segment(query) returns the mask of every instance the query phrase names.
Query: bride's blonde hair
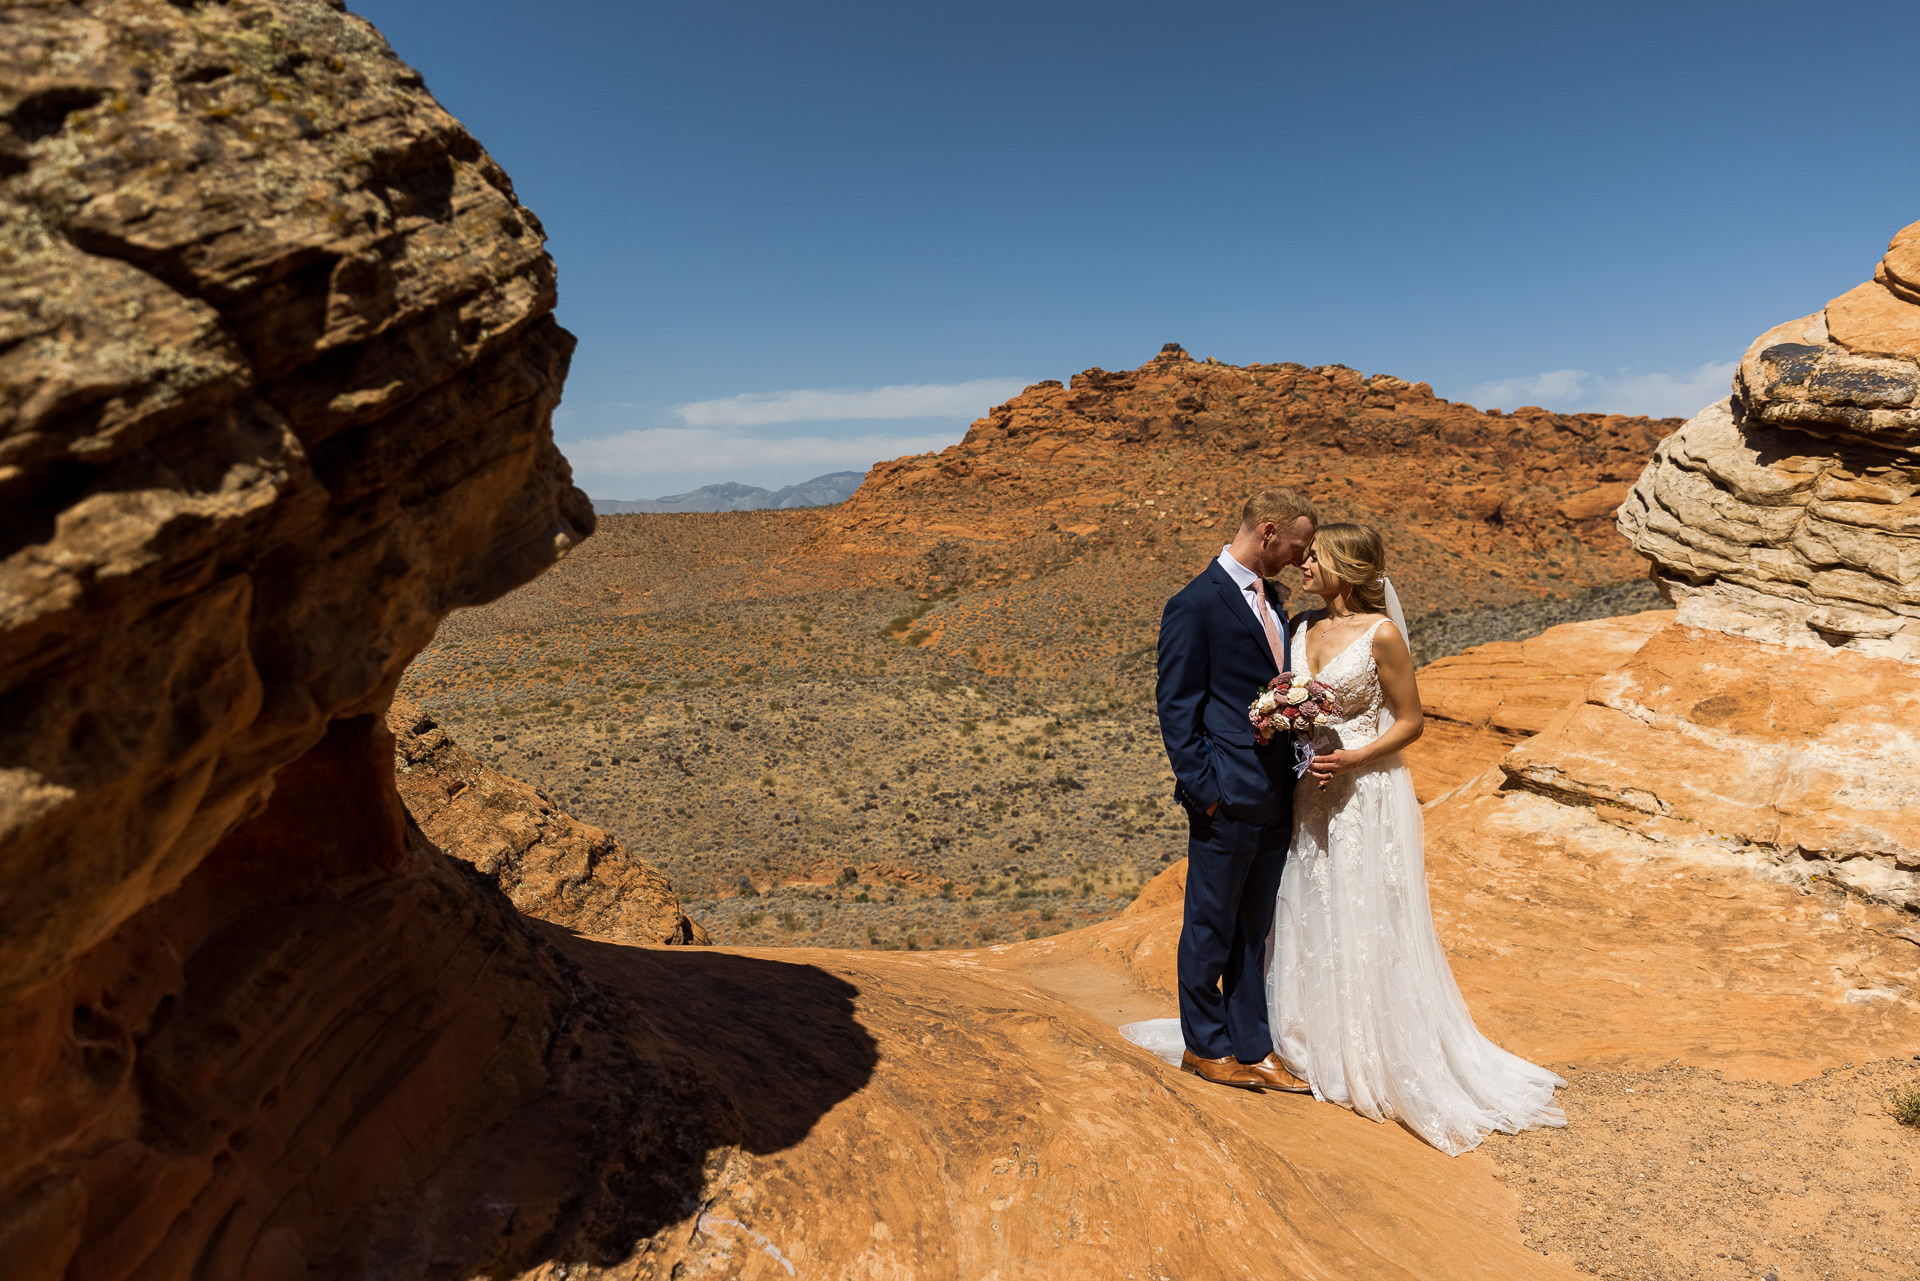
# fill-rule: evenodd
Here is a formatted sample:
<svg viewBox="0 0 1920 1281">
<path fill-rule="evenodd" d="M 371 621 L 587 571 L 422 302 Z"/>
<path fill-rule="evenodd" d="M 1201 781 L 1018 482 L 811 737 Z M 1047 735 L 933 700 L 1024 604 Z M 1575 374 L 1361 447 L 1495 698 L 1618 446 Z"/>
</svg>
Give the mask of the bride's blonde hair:
<svg viewBox="0 0 1920 1281">
<path fill-rule="evenodd" d="M 1385 583 L 1386 555 L 1382 537 L 1372 527 L 1357 523 L 1332 523 L 1318 527 L 1312 546 L 1313 554 L 1323 570 L 1331 572 L 1348 585 L 1352 603 L 1363 613 L 1386 613 Z"/>
</svg>

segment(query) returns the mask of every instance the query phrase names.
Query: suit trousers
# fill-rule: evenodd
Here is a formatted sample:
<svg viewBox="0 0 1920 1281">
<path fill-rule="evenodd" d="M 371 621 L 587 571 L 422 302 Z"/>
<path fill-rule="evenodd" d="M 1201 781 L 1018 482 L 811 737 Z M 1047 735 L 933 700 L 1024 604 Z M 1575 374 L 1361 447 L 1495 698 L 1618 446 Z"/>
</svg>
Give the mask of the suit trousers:
<svg viewBox="0 0 1920 1281">
<path fill-rule="evenodd" d="M 1221 808 L 1211 818 L 1189 805 L 1189 858 L 1182 930 L 1177 957 L 1181 1025 L 1187 1047 L 1199 1058 L 1218 1059 L 1231 1055 L 1244 1063 L 1258 1062 L 1274 1049 L 1264 985 L 1268 946 L 1291 835 L 1291 819 L 1264 824 L 1234 820 Z"/>
</svg>

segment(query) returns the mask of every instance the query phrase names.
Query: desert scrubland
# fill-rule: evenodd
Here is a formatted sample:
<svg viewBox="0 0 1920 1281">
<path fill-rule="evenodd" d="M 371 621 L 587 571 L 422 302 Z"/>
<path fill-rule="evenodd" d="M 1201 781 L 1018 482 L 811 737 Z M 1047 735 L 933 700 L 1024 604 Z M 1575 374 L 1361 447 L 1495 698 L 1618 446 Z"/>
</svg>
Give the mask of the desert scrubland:
<svg viewBox="0 0 1920 1281">
<path fill-rule="evenodd" d="M 499 167 L 366 22 L 323 0 L 21 8 L 0 32 L 0 543 L 0 1252 L 11 1276 L 95 1279 L 761 1277 L 1818 1278 L 1913 1275 L 1916 1142 L 1893 1103 L 1920 1083 L 1920 813 L 1915 800 L 1920 229 L 1900 232 L 1868 282 L 1755 340 L 1727 397 L 1686 422 L 1448 406 L 1422 385 L 1333 366 L 1226 366 L 1171 347 L 1134 371 L 1091 370 L 993 407 L 953 451 L 892 461 L 830 510 L 595 519 L 550 434 L 570 351 L 539 226 Z M 1459 1159 L 1309 1097 L 1226 1091 L 1172 1071 L 1117 1036 L 1119 1022 L 1168 1012 L 1184 870 L 1146 697 L 1158 603 L 1218 548 L 1250 476 L 1314 489 L 1332 513 L 1383 525 L 1420 639 L 1432 729 L 1417 751 L 1436 924 L 1482 1029 L 1566 1077 L 1567 1129 L 1498 1137 Z"/>
</svg>

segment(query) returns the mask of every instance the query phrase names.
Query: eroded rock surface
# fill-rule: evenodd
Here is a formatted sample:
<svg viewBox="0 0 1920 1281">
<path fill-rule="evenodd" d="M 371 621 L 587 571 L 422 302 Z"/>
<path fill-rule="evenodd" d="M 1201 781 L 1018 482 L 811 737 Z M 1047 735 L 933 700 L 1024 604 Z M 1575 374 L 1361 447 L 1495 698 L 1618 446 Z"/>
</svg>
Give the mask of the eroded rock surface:
<svg viewBox="0 0 1920 1281">
<path fill-rule="evenodd" d="M 1794 646 L 1838 647 L 1920 663 L 1920 379 L 1920 297 L 1911 284 L 1920 245 L 1920 223 L 1900 231 L 1871 281 L 1830 302 L 1824 311 L 1777 326 L 1756 339 L 1741 361 L 1732 397 L 1709 407 L 1661 444 L 1618 516 L 1621 531 L 1648 558 L 1686 623 Z"/>
<path fill-rule="evenodd" d="M 1597 681 L 1544 731 L 1498 762 L 1511 783 L 1580 805 L 1601 807 L 1611 821 L 1633 827 L 1654 840 L 1709 838 L 1754 857 L 1790 881 L 1826 875 L 1884 902 L 1920 908 L 1920 761 L 1911 727 L 1920 717 L 1920 687 L 1908 665 L 1846 652 L 1822 653 L 1782 647 L 1703 629 L 1675 627 L 1655 635 L 1627 664 Z"/>
<path fill-rule="evenodd" d="M 1594 679 L 1621 666 L 1656 633 L 1674 622 L 1673 611 L 1655 610 L 1620 617 L 1562 624 L 1524 641 L 1480 645 L 1421 667 L 1417 676 L 1426 723 L 1422 737 L 1406 754 L 1420 800 L 1430 801 L 1473 778 L 1527 738 L 1547 727 L 1568 704 L 1582 698 Z"/>
<path fill-rule="evenodd" d="M 232 825 L 264 802 L 274 772 L 316 746 L 333 720 L 381 711 L 404 665 L 450 608 L 486 600 L 531 577 L 592 528 L 592 514 L 547 431 L 573 341 L 552 319 L 553 273 L 538 227 L 498 168 L 364 22 L 320 0 L 189 6 L 137 2 L 12 8 L 0 38 L 0 690 L 0 906 L 11 926 L 0 945 L 0 993 L 39 983 L 183 879 Z"/>
<path fill-rule="evenodd" d="M 380 720 L 404 666 L 449 609 L 487 600 L 535 575 L 593 526 L 548 428 L 573 341 L 551 319 L 553 267 L 503 174 L 363 21 L 319 0 L 181 5 L 133 3 L 13 6 L 0 26 L 0 934 L 0 1256 L 9 1275 L 72 1278 L 476 1274 L 536 1266 L 543 1257 L 621 1258 L 701 1190 L 708 1153 L 753 1128 L 716 1096 L 697 1106 L 697 1069 L 651 1037 L 633 1002 L 601 992 L 494 888 L 411 834 L 393 782 L 395 746 Z M 825 1003 L 807 1042 L 837 1048 L 822 1091 L 861 1065 L 826 1028 L 844 987 L 821 975 Z M 781 991 L 777 976 L 732 980 Z"/>
<path fill-rule="evenodd" d="M 1679 629 L 1657 641 L 1503 765 L 1516 783 L 1644 815 L 1635 822 L 1702 824 L 1789 876 L 1828 875 L 1887 903 L 1920 907 L 1920 811 L 1912 785 L 1913 666 L 1920 656 L 1920 347 L 1903 337 L 1920 324 L 1912 280 L 1920 223 L 1900 231 L 1871 281 L 1829 303 L 1823 312 L 1778 326 L 1757 338 L 1741 362 L 1732 397 L 1707 408 L 1661 444 L 1619 514 L 1620 529 L 1652 564 L 1653 577 L 1678 608 Z"/>
<path fill-rule="evenodd" d="M 408 699 L 396 697 L 386 716 L 396 742 L 396 779 L 400 796 L 415 822 L 436 846 L 493 879 L 521 912 L 581 932 L 630 944 L 708 944 L 706 932 L 687 917 L 666 878 L 603 830 L 574 819 L 537 788 L 489 768 L 460 746 L 432 715 Z"/>
</svg>

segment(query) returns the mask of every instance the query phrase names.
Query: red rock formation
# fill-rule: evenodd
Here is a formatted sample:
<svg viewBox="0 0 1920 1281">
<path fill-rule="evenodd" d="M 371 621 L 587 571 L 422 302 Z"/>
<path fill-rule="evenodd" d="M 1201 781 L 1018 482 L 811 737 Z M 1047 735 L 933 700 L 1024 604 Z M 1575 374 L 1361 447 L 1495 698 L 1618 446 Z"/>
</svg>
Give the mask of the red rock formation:
<svg viewBox="0 0 1920 1281">
<path fill-rule="evenodd" d="M 553 273 L 536 225 L 492 161 L 361 22 L 313 0 L 186 10 L 162 3 L 21 10 L 0 39 L 8 176 L 0 210 L 8 341 L 0 357 L 0 520 L 4 520 L 0 668 L 8 694 L 0 741 L 8 766 L 2 907 L 14 927 L 0 946 L 0 992 L 41 982 L 182 880 L 236 822 L 266 801 L 274 772 L 316 747 L 333 721 L 380 712 L 403 666 L 450 608 L 489 599 L 535 574 L 593 525 L 546 428 L 573 342 L 551 319 Z"/>
<path fill-rule="evenodd" d="M 1500 603 L 1631 579 L 1638 567 L 1607 525 L 1655 441 L 1676 424 L 1616 415 L 1482 411 L 1436 398 L 1428 385 L 1343 367 L 1199 362 L 1171 343 L 1158 357 L 1132 371 L 1088 370 L 1070 381 L 1039 383 L 974 423 L 962 443 L 942 452 L 877 464 L 857 494 L 827 516 L 815 550 L 823 555 L 920 553 L 930 538 L 948 540 L 946 553 L 917 571 L 943 584 L 1001 581 L 1058 560 L 1114 549 L 1197 564 L 1231 532 L 1245 493 L 1263 484 L 1291 483 L 1311 492 L 1339 516 L 1376 523 L 1394 546 L 1394 573 L 1425 608 Z"/>
<path fill-rule="evenodd" d="M 559 1248 L 578 1258 L 620 1255 L 700 1186 L 707 1135 L 735 1122 L 662 1104 L 693 1079 L 495 892 L 409 833 L 380 716 L 405 664 L 451 607 L 488 600 L 540 571 L 593 526 L 548 430 L 573 340 L 552 322 L 552 265 L 504 175 L 363 22 L 317 0 L 82 4 L 14 10 L 0 36 L 0 795 L 0 1045 L 0 1255 L 10 1276 L 83 1278 L 461 1273 L 524 1267 Z"/>
<path fill-rule="evenodd" d="M 1527 738 L 1548 726 L 1567 705 L 1580 699 L 1596 678 L 1619 667 L 1644 645 L 1650 636 L 1674 622 L 1672 611 L 1658 610 L 1623 617 L 1562 624 L 1526 641 L 1485 644 L 1423 666 L 1417 674 L 1426 726 L 1422 737 L 1406 754 L 1420 800 L 1428 802 L 1478 775 Z"/>
<path fill-rule="evenodd" d="M 706 932 L 686 916 L 666 879 L 606 832 L 572 818 L 536 788 L 485 766 L 457 743 L 431 715 L 407 699 L 396 697 L 387 714 L 387 727 L 397 740 L 397 789 L 413 820 L 439 849 L 470 864 L 496 882 L 520 911 L 576 931 L 630 944 L 709 944 Z"/>
<path fill-rule="evenodd" d="M 1584 803 L 1623 806 L 1653 839 L 1691 823 L 1721 834 L 1765 872 L 1789 877 L 1830 876 L 1884 901 L 1920 908 L 1920 810 L 1911 781 L 1920 767 L 1912 744 L 1913 665 L 1920 657 L 1920 348 L 1902 336 L 1920 332 L 1920 302 L 1911 285 L 1918 223 L 1898 233 L 1871 281 L 1833 300 L 1821 312 L 1772 328 L 1754 341 L 1742 360 L 1733 396 L 1704 410 L 1660 446 L 1619 513 L 1619 524 L 1677 607 L 1679 630 L 1606 681 L 1509 764 L 1516 782 Z"/>
<path fill-rule="evenodd" d="M 1783 645 L 1820 650 L 1836 647 L 1911 662 L 1920 661 L 1920 385 L 1920 296 L 1912 284 L 1920 223 L 1898 232 L 1872 280 L 1831 301 L 1822 311 L 1774 327 L 1755 339 L 1741 361 L 1733 397 L 1704 410 L 1662 444 L 1619 513 L 1620 530 L 1653 564 L 1655 575 L 1678 604 L 1682 622 Z"/>
</svg>

